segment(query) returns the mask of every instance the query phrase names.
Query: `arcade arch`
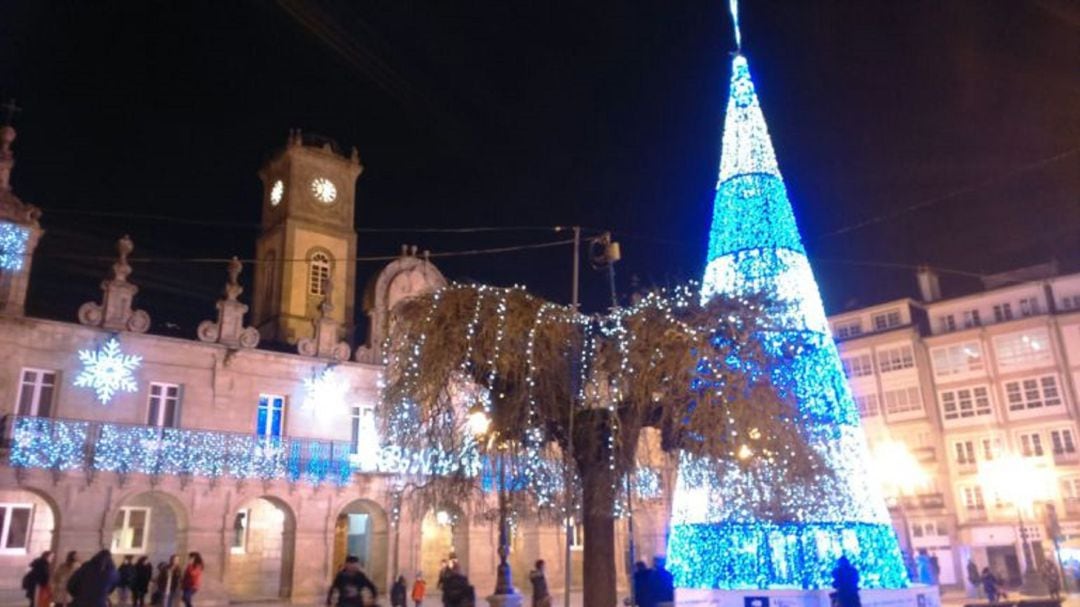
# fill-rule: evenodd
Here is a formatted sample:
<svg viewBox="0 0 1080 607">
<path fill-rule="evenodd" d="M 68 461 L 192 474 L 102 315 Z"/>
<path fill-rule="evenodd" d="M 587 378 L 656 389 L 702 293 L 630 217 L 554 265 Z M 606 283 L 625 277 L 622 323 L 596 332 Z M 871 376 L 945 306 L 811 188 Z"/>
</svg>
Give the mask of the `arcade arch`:
<svg viewBox="0 0 1080 607">
<path fill-rule="evenodd" d="M 226 522 L 226 533 L 228 546 L 226 587 L 231 600 L 269 600 L 287 598 L 291 595 L 296 529 L 295 515 L 287 504 L 278 498 L 263 496 L 248 500 L 232 512 Z"/>
</svg>

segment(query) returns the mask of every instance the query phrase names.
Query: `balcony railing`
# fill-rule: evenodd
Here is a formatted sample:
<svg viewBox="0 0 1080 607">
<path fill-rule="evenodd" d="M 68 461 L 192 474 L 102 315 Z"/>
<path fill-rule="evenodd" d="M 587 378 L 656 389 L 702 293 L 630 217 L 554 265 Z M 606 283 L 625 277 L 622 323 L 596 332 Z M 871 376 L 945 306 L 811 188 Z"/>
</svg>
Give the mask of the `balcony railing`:
<svg viewBox="0 0 1080 607">
<path fill-rule="evenodd" d="M 444 473 L 457 466 L 469 467 L 469 462 L 454 461 L 435 453 L 407 455 L 399 449 L 373 446 L 369 449 L 357 449 L 351 443 L 286 437 L 267 437 L 249 434 L 37 417 L 10 417 L 5 419 L 5 444 L 10 464 L 18 468 L 35 468 L 62 471 L 84 469 L 129 474 L 162 475 L 272 479 L 280 478 L 314 483 L 333 482 L 342 485 L 349 483 L 354 473 Z"/>
</svg>

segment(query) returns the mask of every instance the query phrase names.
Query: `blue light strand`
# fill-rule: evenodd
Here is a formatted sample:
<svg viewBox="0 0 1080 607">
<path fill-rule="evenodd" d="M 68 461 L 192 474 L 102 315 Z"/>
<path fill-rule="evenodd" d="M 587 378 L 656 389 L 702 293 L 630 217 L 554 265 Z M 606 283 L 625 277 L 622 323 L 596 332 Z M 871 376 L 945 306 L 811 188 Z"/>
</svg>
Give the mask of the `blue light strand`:
<svg viewBox="0 0 1080 607">
<path fill-rule="evenodd" d="M 782 461 L 749 452 L 744 456 L 758 458 L 748 470 L 732 461 L 714 468 L 683 455 L 673 498 L 669 565 L 678 586 L 698 588 L 828 588 L 836 558 L 845 554 L 858 567 L 865 588 L 903 588 L 908 582 L 882 494 L 867 469 L 868 451 L 855 406 L 843 375 L 838 353 L 829 333 L 819 290 L 806 255 L 745 57 L 737 54 L 733 61 L 713 219 L 701 297 L 721 294 L 737 298 L 763 292 L 769 293 L 785 306 L 773 320 L 774 329 L 752 332 L 782 362 L 771 369 L 760 369 L 739 360 L 718 361 L 752 375 L 767 373 L 780 395 L 791 397 L 798 403 L 799 417 L 791 422 L 803 424 L 810 447 L 818 452 L 825 470 L 804 483 L 783 483 Z M 703 373 L 715 363 L 703 359 Z M 698 387 L 709 389 L 707 378 Z"/>
</svg>

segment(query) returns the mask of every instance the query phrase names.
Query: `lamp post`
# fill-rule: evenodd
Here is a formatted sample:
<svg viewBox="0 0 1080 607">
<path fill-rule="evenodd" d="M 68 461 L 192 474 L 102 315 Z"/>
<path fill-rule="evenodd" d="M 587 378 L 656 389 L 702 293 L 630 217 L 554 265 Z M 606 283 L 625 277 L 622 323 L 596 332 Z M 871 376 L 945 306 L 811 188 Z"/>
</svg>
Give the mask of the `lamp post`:
<svg viewBox="0 0 1080 607">
<path fill-rule="evenodd" d="M 491 418 L 481 405 L 476 405 L 469 410 L 467 421 L 470 432 L 477 437 L 487 436 L 488 452 L 491 446 L 495 445 L 496 463 L 498 470 L 498 545 L 497 552 L 499 560 L 496 570 L 496 581 L 493 595 L 488 597 L 488 603 L 497 607 L 519 607 L 523 601 L 522 597 L 513 586 L 511 566 L 508 561 L 510 551 L 509 542 L 509 509 L 508 490 L 506 485 L 505 462 L 503 451 L 504 445 L 498 444 L 498 431 L 491 428 Z"/>
<path fill-rule="evenodd" d="M 980 480 L 989 491 L 1008 500 L 1015 508 L 1022 555 L 1024 562 L 1023 581 L 1021 592 L 1028 595 L 1039 596 L 1047 594 L 1048 590 L 1042 577 L 1034 568 L 1034 555 L 1024 520 L 1024 514 L 1031 516 L 1035 502 L 1048 500 L 1048 486 L 1046 468 L 1035 465 L 1029 458 L 1010 455 L 983 464 L 980 468 Z"/>
<path fill-rule="evenodd" d="M 915 495 L 917 490 L 926 486 L 930 480 L 921 465 L 902 441 L 888 440 L 875 447 L 874 457 L 883 487 L 887 493 L 895 494 L 900 514 L 903 540 L 910 554 L 914 551 L 911 542 L 911 531 L 905 503 L 906 494 Z"/>
</svg>

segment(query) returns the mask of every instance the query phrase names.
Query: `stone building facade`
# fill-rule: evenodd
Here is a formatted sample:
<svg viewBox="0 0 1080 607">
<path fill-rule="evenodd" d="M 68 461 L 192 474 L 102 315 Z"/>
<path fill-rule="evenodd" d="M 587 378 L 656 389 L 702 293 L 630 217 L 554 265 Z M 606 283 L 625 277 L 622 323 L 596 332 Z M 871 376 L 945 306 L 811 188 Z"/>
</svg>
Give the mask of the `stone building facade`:
<svg viewBox="0 0 1080 607">
<path fill-rule="evenodd" d="M 14 130 L 6 126 L 0 138 L 0 234 L 16 234 L 0 242 L 0 411 L 4 425 L 0 485 L 0 602 L 22 602 L 19 582 L 30 559 L 43 550 L 77 550 L 85 558 L 104 546 L 118 555 L 146 556 L 154 563 L 197 549 L 208 563 L 199 604 L 243 600 L 311 601 L 325 595 L 330 579 L 347 554 L 357 554 L 383 592 L 394 575 L 435 577 L 440 560 L 454 553 L 482 597 L 494 589 L 498 533 L 489 511 L 475 505 L 445 504 L 422 511 L 404 489 L 406 480 L 376 431 L 382 341 L 391 309 L 399 300 L 446 284 L 440 271 L 413 248 L 381 270 L 356 302 L 353 215 L 354 184 L 362 169 L 356 152 L 344 157 L 328 142 L 315 142 L 296 131 L 259 173 L 265 184 L 263 230 L 258 239 L 251 321 L 247 320 L 239 260 L 226 265 L 224 294 L 190 340 L 152 334 L 152 312 L 137 309 L 138 271 L 127 259 L 136 244 L 126 236 L 119 241 L 117 260 L 102 286 L 102 300 L 81 306 L 77 323 L 25 317 L 23 310 L 41 212 L 14 197 L 8 185 Z M 552 590 L 563 590 L 564 526 L 524 519 L 513 530 L 511 559 L 518 588 L 528 589 L 526 575 L 535 559 L 545 558 Z M 639 555 L 662 554 L 667 517 L 663 490 L 636 501 L 635 534 Z M 371 322 L 369 342 L 355 349 L 344 341 L 357 303 L 362 303 Z M 573 549 L 576 585 L 584 576 L 579 552 Z M 291 352 L 258 347 L 268 343 L 290 344 Z M 619 545 L 626 548 L 625 523 L 619 523 Z"/>
<path fill-rule="evenodd" d="M 985 289 L 962 297 L 942 298 L 937 275 L 927 269 L 918 274 L 922 298 L 891 301 L 831 316 L 829 320 L 872 450 L 886 442 L 903 444 L 926 479 L 921 485 L 905 492 L 890 482 L 901 473 L 882 479 L 893 494 L 891 509 L 900 544 L 911 551 L 925 550 L 939 557 L 942 585 L 964 587 L 969 559 L 981 569 L 988 565 L 1012 583 L 1020 584 L 1024 571 L 1056 557 L 1055 543 L 1066 565 L 1080 571 L 1080 279 L 1080 274 L 1058 274 L 1056 267 L 1048 266 L 984 278 Z M 997 461 L 1020 458 L 1024 478 L 1003 480 L 1028 488 L 1019 512 L 1011 496 L 1001 490 Z"/>
</svg>

